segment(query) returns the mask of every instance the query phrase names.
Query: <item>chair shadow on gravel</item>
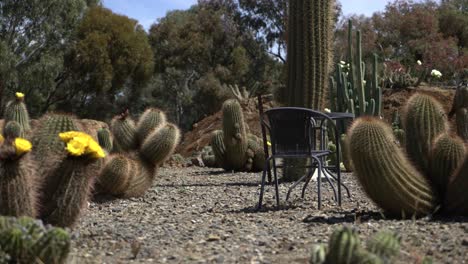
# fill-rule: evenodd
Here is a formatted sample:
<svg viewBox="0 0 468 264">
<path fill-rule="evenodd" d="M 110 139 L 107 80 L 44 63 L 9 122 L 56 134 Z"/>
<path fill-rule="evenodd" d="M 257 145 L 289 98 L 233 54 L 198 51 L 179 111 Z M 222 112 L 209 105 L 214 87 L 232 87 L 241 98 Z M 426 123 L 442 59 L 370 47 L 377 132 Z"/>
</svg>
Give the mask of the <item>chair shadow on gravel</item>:
<svg viewBox="0 0 468 264">
<path fill-rule="evenodd" d="M 331 224 L 352 223 L 356 223 L 367 222 L 373 220 L 377 221 L 380 220 L 388 220 L 392 219 L 377 211 L 363 211 L 357 212 L 353 210 L 351 211 L 324 211 L 323 214 L 328 214 L 331 216 L 323 215 L 310 215 L 303 219 L 304 223 L 316 224 L 317 223 L 324 224 L 328 224 L 333 225 Z"/>
<path fill-rule="evenodd" d="M 259 183 L 251 182 L 230 182 L 226 183 L 198 183 L 178 184 L 157 184 L 153 186 L 156 187 L 169 187 L 173 188 L 184 187 L 218 187 L 239 186 L 252 187 L 256 187 L 260 184 Z"/>
<path fill-rule="evenodd" d="M 301 206 L 295 205 L 286 205 L 282 204 L 278 207 L 275 205 L 263 205 L 261 209 L 259 210 L 257 209 L 257 205 L 253 206 L 249 206 L 238 210 L 233 210 L 227 212 L 229 213 L 237 214 L 242 213 L 263 213 L 279 211 L 284 211 L 296 209 L 300 207 Z"/>
<path fill-rule="evenodd" d="M 91 200 L 96 203 L 99 204 L 107 203 L 108 202 L 112 202 L 116 200 L 119 200 L 120 198 L 110 195 L 106 194 L 96 194 L 94 195 L 93 195 Z"/>
</svg>

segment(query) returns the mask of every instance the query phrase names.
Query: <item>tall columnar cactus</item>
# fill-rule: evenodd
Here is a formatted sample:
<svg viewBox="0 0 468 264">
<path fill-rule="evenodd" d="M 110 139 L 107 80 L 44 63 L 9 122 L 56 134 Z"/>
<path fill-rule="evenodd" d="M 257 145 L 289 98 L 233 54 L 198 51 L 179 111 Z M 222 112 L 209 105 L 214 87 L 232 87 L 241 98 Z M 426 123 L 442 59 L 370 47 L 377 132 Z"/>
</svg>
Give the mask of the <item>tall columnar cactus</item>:
<svg viewBox="0 0 468 264">
<path fill-rule="evenodd" d="M 211 144 L 217 164 L 226 170 L 245 171 L 258 171 L 263 169 L 264 155 L 260 141 L 254 136 L 247 133 L 246 131 L 242 109 L 238 101 L 234 99 L 224 101 L 223 108 L 223 118 L 222 122 L 223 126 L 223 131 L 215 131 L 212 137 Z"/>
<path fill-rule="evenodd" d="M 114 153 L 120 153 L 120 155 L 113 154 L 107 160 L 100 173 L 97 186 L 99 191 L 105 193 L 126 198 L 142 196 L 151 186 L 156 175 L 157 169 L 174 151 L 180 140 L 180 131 L 175 125 L 166 122 L 165 114 L 158 109 L 150 108 L 145 111 L 140 118 L 136 126 L 130 118 L 128 112 L 114 118 L 111 125 L 111 129 L 114 137 Z"/>
<path fill-rule="evenodd" d="M 32 147 L 29 141 L 19 138 L 13 139 L 8 137 L 5 142 L 0 147 L 0 215 L 19 216 L 37 216 L 38 203 L 37 199 L 38 187 L 36 180 L 36 169 L 28 154 Z"/>
<path fill-rule="evenodd" d="M 289 3 L 288 27 L 287 60 L 288 70 L 287 95 L 286 102 L 288 106 L 293 106 L 306 107 L 314 109 L 323 109 L 325 105 L 325 99 L 328 83 L 328 75 L 331 65 L 333 35 L 333 20 L 334 0 L 296 0 Z"/>
<path fill-rule="evenodd" d="M 50 173 L 49 176 L 58 182 L 56 189 L 51 194 L 49 199 L 45 201 L 43 206 L 42 217 L 46 222 L 56 226 L 66 227 L 73 226 L 77 221 L 83 210 L 87 207 L 87 203 L 91 193 L 95 178 L 99 171 L 101 165 L 98 160 L 105 157 L 105 153 L 99 145 L 88 135 L 81 132 L 72 131 L 59 134 L 60 139 L 66 143 L 66 151 L 67 155 L 65 159 L 59 161 L 59 166 Z"/>
<path fill-rule="evenodd" d="M 26 106 L 24 102 L 24 94 L 18 92 L 14 100 L 8 102 L 5 108 L 5 112 L 4 117 L 5 121 L 5 125 L 10 121 L 15 121 L 19 123 L 22 129 L 23 133 L 27 133 L 31 130 L 30 123 L 29 115 Z M 24 134 L 20 135 L 24 138 Z"/>
<path fill-rule="evenodd" d="M 404 126 L 406 133 L 406 149 L 409 156 L 419 170 L 424 173 L 428 172 L 429 166 L 428 161 L 431 147 L 433 141 L 438 135 L 447 130 L 448 125 L 446 116 L 442 106 L 433 97 L 423 94 L 416 94 L 411 96 L 405 106 Z"/>
<path fill-rule="evenodd" d="M 456 169 L 460 166 L 463 161 L 465 150 L 464 142 L 459 137 L 450 137 L 447 133 L 443 133 L 434 140 L 432 149 L 430 155 L 430 168 L 428 175 L 440 197 L 444 199 L 450 175 L 452 175 Z"/>
<path fill-rule="evenodd" d="M 405 155 L 395 142 L 396 141 L 391 128 L 381 120 L 375 118 L 365 117 L 359 119 L 353 124 L 348 133 L 349 152 L 353 160 L 354 173 L 358 178 L 365 191 L 374 202 L 388 213 L 392 215 L 401 216 L 425 215 L 431 213 L 434 209 L 437 203 L 436 198 L 428 181 L 421 173 L 417 171 L 407 159 Z"/>
<path fill-rule="evenodd" d="M 337 64 L 334 76 L 330 78 L 330 103 L 331 111 L 336 112 L 347 112 L 355 114 L 357 117 L 367 115 L 382 116 L 382 90 L 379 86 L 378 65 L 378 56 L 374 54 L 372 66 L 372 75 L 370 80 L 365 81 L 365 64 L 362 59 L 361 31 L 357 31 L 356 36 L 356 53 L 353 52 L 353 38 L 352 23 L 349 19 L 348 32 L 348 64 L 341 62 Z"/>
</svg>

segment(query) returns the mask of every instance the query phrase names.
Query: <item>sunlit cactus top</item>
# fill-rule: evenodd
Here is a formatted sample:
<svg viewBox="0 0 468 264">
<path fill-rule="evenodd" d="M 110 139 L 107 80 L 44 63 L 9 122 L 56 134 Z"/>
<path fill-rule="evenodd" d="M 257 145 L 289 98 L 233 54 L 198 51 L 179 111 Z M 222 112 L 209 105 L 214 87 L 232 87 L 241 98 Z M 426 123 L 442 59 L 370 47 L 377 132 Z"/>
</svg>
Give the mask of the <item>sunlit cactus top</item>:
<svg viewBox="0 0 468 264">
<path fill-rule="evenodd" d="M 24 99 L 24 95 L 25 97 L 24 93 L 20 92 L 16 92 L 15 95 L 18 100 L 20 100 Z"/>
</svg>

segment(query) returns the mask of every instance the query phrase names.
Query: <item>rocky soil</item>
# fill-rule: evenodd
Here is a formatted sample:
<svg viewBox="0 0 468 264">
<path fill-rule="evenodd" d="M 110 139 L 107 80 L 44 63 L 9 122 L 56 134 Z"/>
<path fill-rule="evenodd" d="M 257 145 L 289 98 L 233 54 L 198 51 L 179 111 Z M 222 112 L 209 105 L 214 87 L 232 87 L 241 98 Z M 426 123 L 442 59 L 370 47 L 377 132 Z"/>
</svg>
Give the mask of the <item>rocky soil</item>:
<svg viewBox="0 0 468 264">
<path fill-rule="evenodd" d="M 89 209 L 79 225 L 73 230 L 73 248 L 68 263 L 306 263 L 313 244 L 326 242 L 334 229 L 342 224 L 356 226 L 363 241 L 375 232 L 385 228 L 397 231 L 402 237 L 402 250 L 397 263 L 419 263 L 424 255 L 431 255 L 436 263 L 468 263 L 468 218 L 453 219 L 427 218 L 402 220 L 386 219 L 362 192 L 351 174 L 344 175 L 345 182 L 351 191 L 351 198 L 345 198 L 341 209 L 333 202 L 330 188 L 322 188 L 324 201 L 321 211 L 317 210 L 315 185 L 309 185 L 305 200 L 300 199 L 300 189 L 295 189 L 289 202 L 284 201 L 288 183 L 280 186 L 282 205 L 278 211 L 274 205 L 274 188 L 267 185 L 264 209 L 260 212 L 253 211 L 258 200 L 260 173 L 225 173 L 221 169 L 191 168 L 162 168 L 157 179 L 144 197 L 128 200 L 99 197 L 90 203 Z"/>
</svg>

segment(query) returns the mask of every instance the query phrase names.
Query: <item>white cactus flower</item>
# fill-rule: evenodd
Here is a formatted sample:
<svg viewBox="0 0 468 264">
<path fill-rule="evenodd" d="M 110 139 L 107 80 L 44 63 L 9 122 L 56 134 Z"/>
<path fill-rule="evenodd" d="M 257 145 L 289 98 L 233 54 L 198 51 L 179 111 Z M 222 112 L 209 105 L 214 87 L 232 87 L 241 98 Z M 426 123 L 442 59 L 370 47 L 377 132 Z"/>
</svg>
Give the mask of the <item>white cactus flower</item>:
<svg viewBox="0 0 468 264">
<path fill-rule="evenodd" d="M 420 65 L 422 65 L 422 62 L 419 60 L 417 60 L 417 64 Z"/>
<path fill-rule="evenodd" d="M 329 113 L 331 113 L 331 110 L 327 108 L 326 109 L 325 107 L 324 112 Z"/>
<path fill-rule="evenodd" d="M 443 74 L 439 71 L 435 69 L 434 68 L 431 72 L 431 76 L 438 78 L 440 78 L 442 75 Z"/>
</svg>

